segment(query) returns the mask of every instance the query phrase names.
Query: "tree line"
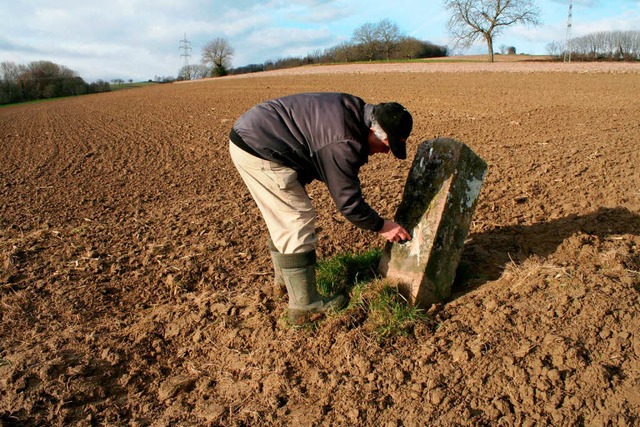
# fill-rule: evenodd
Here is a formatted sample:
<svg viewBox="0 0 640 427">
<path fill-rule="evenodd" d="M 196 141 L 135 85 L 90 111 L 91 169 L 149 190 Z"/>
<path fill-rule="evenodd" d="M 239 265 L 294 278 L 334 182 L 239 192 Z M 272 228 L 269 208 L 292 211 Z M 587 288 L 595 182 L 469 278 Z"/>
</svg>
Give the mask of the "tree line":
<svg viewBox="0 0 640 427">
<path fill-rule="evenodd" d="M 267 61 L 262 64 L 251 64 L 246 66 L 230 69 L 228 74 L 241 74 L 251 72 L 290 68 L 315 64 L 343 63 L 369 61 L 394 60 L 400 60 L 447 56 L 447 48 L 413 38 L 407 37 L 388 46 L 390 50 L 371 50 L 361 43 L 346 43 L 323 50 L 318 50 L 310 53 L 303 57 L 290 57 Z"/>
<path fill-rule="evenodd" d="M 571 60 L 582 61 L 607 60 L 612 60 L 635 61 L 640 60 L 640 31 L 629 30 L 631 31 L 603 31 L 591 33 L 584 36 L 569 39 L 569 43 L 557 41 L 553 41 L 547 45 L 547 53 L 551 56 L 562 58 L 570 54 Z"/>
<path fill-rule="evenodd" d="M 184 67 L 179 71 L 179 78 L 188 80 L 212 76 L 212 77 L 223 76 L 229 74 L 240 74 L 317 64 L 386 60 L 399 60 L 443 56 L 447 56 L 448 50 L 446 46 L 441 46 L 404 35 L 396 24 L 386 18 L 376 23 L 366 23 L 355 30 L 351 39 L 338 45 L 323 50 L 319 49 L 301 57 L 290 57 L 273 60 L 268 60 L 261 64 L 251 64 L 234 68 L 230 68 L 231 60 L 235 52 L 229 42 L 223 38 L 217 38 L 206 44 L 203 49 L 201 63 Z"/>
<path fill-rule="evenodd" d="M 109 91 L 110 84 L 100 80 L 94 83 L 87 83 L 73 71 L 65 66 L 48 61 L 34 61 L 27 64 L 16 64 L 12 62 L 7 61 L 0 63 L 0 104 L 4 104 L 51 98 Z"/>
</svg>

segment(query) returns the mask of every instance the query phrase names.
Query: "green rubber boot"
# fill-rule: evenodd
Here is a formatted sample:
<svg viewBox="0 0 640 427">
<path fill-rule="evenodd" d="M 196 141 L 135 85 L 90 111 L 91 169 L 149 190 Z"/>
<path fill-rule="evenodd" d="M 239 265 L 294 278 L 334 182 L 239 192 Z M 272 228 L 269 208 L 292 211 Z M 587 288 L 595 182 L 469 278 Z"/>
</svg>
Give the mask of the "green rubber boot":
<svg viewBox="0 0 640 427">
<path fill-rule="evenodd" d="M 274 268 L 273 294 L 276 298 L 280 298 L 286 295 L 287 291 L 281 268 L 279 267 L 278 262 L 278 256 L 280 253 L 275 246 L 272 240 L 268 238 L 268 244 Z"/>
<path fill-rule="evenodd" d="M 316 259 L 315 250 L 303 253 L 289 254 L 275 254 L 276 265 L 280 267 L 289 297 L 288 312 L 290 323 L 298 324 L 307 320 L 310 315 L 319 313 L 321 314 L 333 311 L 337 311 L 345 307 L 348 301 L 345 295 L 340 294 L 329 297 L 324 297 L 317 292 L 316 285 L 316 275 L 315 271 Z"/>
</svg>

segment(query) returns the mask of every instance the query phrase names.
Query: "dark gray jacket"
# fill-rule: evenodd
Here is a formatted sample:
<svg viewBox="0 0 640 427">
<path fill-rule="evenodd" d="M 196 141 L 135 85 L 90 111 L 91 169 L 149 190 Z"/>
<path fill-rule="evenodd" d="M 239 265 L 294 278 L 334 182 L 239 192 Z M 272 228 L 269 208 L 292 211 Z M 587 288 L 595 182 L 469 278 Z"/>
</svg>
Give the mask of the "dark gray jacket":
<svg viewBox="0 0 640 427">
<path fill-rule="evenodd" d="M 307 93 L 288 96 L 260 103 L 243 114 L 235 123 L 230 133 L 231 141 L 244 150 L 258 157 L 291 167 L 298 173 L 298 180 L 304 185 L 316 179 L 325 183 L 337 207 L 346 218 L 358 227 L 379 232 L 385 221 L 364 201 L 358 174 L 361 166 L 367 163 L 369 154 L 368 139 L 373 106 L 352 95 L 340 93 Z"/>
</svg>

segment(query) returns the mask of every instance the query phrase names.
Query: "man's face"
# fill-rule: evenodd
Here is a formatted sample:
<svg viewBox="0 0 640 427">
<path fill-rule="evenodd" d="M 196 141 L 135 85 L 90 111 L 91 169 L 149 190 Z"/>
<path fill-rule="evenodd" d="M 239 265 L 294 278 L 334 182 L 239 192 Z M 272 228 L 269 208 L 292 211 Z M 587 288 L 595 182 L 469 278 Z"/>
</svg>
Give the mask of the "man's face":
<svg viewBox="0 0 640 427">
<path fill-rule="evenodd" d="M 375 135 L 374 131 L 370 129 L 368 139 L 369 151 L 369 155 L 373 155 L 379 153 L 387 154 L 390 150 L 389 143 L 387 139 L 381 140 Z"/>
</svg>

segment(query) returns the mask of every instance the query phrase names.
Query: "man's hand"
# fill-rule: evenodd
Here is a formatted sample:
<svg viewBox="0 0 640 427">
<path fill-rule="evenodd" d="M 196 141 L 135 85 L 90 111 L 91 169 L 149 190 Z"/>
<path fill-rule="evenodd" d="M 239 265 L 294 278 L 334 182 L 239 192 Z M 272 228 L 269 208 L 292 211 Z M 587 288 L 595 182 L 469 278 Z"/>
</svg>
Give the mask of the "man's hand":
<svg viewBox="0 0 640 427">
<path fill-rule="evenodd" d="M 401 226 L 393 221 L 385 220 L 382 229 L 378 232 L 390 242 L 399 242 L 411 240 L 411 235 Z"/>
</svg>

